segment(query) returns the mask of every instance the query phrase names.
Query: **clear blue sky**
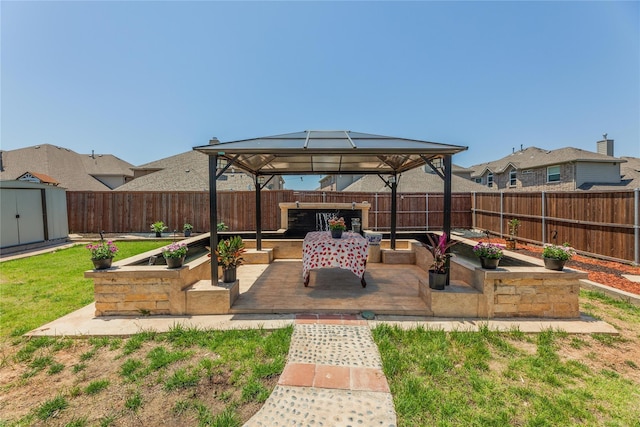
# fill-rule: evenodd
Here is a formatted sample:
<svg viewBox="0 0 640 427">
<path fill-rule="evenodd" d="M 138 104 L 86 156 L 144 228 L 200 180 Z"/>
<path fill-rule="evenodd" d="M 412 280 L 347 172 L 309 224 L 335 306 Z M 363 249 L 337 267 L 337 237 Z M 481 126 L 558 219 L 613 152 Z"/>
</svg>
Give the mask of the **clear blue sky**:
<svg viewBox="0 0 640 427">
<path fill-rule="evenodd" d="M 467 166 L 503 157 L 522 145 L 551 149 L 571 146 L 593 151 L 605 132 L 615 140 L 615 155 L 640 157 L 640 2 L 132 2 L 1 2 L 1 148 L 7 150 L 47 143 L 69 148 L 80 153 L 111 153 L 136 166 L 190 150 L 216 136 L 223 142 L 304 130 L 341 129 L 469 146 L 468 152 L 454 156 L 454 163 Z M 305 189 L 317 187 L 317 179 L 287 179 L 287 188 Z"/>
</svg>

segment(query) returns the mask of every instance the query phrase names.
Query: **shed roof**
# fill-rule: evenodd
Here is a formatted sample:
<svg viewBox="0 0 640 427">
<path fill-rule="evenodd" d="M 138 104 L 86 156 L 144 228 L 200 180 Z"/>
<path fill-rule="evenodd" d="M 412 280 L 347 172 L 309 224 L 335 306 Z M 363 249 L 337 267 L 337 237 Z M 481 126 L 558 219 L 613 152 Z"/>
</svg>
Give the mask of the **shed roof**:
<svg viewBox="0 0 640 427">
<path fill-rule="evenodd" d="M 339 130 L 340 131 L 307 131 L 221 143 L 214 138 L 209 145 L 194 147 L 195 150 L 211 155 L 216 154 L 229 160 L 237 167 L 257 175 L 274 174 L 282 175 L 295 174 L 334 174 L 338 173 L 379 174 L 387 174 L 400 173 L 425 164 L 427 160 L 454 154 L 465 150 L 469 147 L 425 141 Z"/>
</svg>

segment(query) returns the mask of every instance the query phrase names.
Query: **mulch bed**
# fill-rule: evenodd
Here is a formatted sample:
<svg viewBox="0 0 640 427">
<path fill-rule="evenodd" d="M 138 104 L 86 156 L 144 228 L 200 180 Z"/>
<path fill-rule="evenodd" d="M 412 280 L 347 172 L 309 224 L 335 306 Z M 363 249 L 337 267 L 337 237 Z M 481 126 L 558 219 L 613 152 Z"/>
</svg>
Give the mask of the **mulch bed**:
<svg viewBox="0 0 640 427">
<path fill-rule="evenodd" d="M 574 255 L 571 260 L 566 263 L 567 267 L 588 272 L 589 280 L 618 289 L 628 292 L 640 295 L 640 283 L 635 283 L 621 276 L 623 274 L 640 275 L 640 266 L 634 266 L 627 264 L 588 257 L 580 255 Z M 542 251 L 542 247 L 526 244 L 518 242 L 516 252 L 533 257 L 540 258 Z M 496 243 L 505 244 L 504 240 L 492 238 L 491 242 Z"/>
</svg>

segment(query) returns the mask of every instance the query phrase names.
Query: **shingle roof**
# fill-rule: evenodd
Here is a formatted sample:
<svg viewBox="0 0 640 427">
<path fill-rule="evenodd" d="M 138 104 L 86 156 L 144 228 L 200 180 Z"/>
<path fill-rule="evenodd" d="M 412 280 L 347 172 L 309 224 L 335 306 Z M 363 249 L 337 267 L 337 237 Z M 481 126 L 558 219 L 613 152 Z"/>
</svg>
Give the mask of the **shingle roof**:
<svg viewBox="0 0 640 427">
<path fill-rule="evenodd" d="M 624 161 L 620 165 L 621 180 L 619 184 L 603 183 L 605 184 L 591 183 L 586 183 L 577 188 L 584 190 L 604 191 L 609 190 L 626 190 L 640 188 L 640 158 L 632 157 L 624 157 L 624 156 L 619 159 Z"/>
<path fill-rule="evenodd" d="M 193 150 L 155 161 L 133 168 L 134 172 L 148 170 L 153 171 L 146 175 L 138 177 L 113 190 L 115 191 L 209 191 L 209 175 L 208 162 L 209 156 L 200 152 Z M 217 190 L 226 190 L 245 191 L 254 189 L 254 182 L 252 177 L 242 172 L 226 173 L 226 179 L 219 179 L 217 183 Z"/>
<path fill-rule="evenodd" d="M 0 180 L 14 180 L 28 171 L 47 175 L 59 182 L 61 187 L 74 191 L 107 191 L 111 189 L 94 177 L 97 176 L 132 176 L 131 164 L 109 154 L 96 154 L 92 155 L 79 154 L 69 149 L 48 144 L 44 144 L 14 150 L 2 151 L 2 159 L 3 169 L 0 173 Z"/>
<path fill-rule="evenodd" d="M 442 193 L 444 190 L 444 183 L 441 177 L 433 173 L 426 173 L 423 168 L 417 168 L 402 173 L 398 181 L 398 192 Z M 347 187 L 342 191 L 359 192 L 391 192 L 390 188 L 376 175 L 366 175 Z M 452 192 L 475 192 L 491 191 L 496 190 L 485 186 L 481 185 L 467 179 L 452 174 Z"/>
<path fill-rule="evenodd" d="M 482 176 L 484 172 L 488 170 L 494 173 L 502 173 L 506 171 L 510 165 L 520 170 L 536 168 L 576 161 L 607 162 L 621 162 L 621 159 L 597 153 L 571 147 L 569 147 L 553 150 L 545 150 L 535 147 L 530 147 L 516 152 L 495 161 L 474 165 L 469 168 L 473 170 L 472 177 Z"/>
</svg>

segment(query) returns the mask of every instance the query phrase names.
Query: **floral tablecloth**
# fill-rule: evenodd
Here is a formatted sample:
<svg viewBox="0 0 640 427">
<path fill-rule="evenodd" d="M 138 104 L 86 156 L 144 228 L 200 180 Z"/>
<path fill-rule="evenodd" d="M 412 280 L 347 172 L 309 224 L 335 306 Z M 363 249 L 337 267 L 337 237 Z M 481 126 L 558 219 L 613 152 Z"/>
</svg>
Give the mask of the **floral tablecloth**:
<svg viewBox="0 0 640 427">
<path fill-rule="evenodd" d="M 364 279 L 368 246 L 368 240 L 356 233 L 344 232 L 340 239 L 332 238 L 330 232 L 326 231 L 307 233 L 303 242 L 303 278 L 306 287 L 308 284 L 311 269 L 338 267 L 352 271 L 357 277 L 361 278 L 363 287 L 367 285 Z"/>
</svg>

